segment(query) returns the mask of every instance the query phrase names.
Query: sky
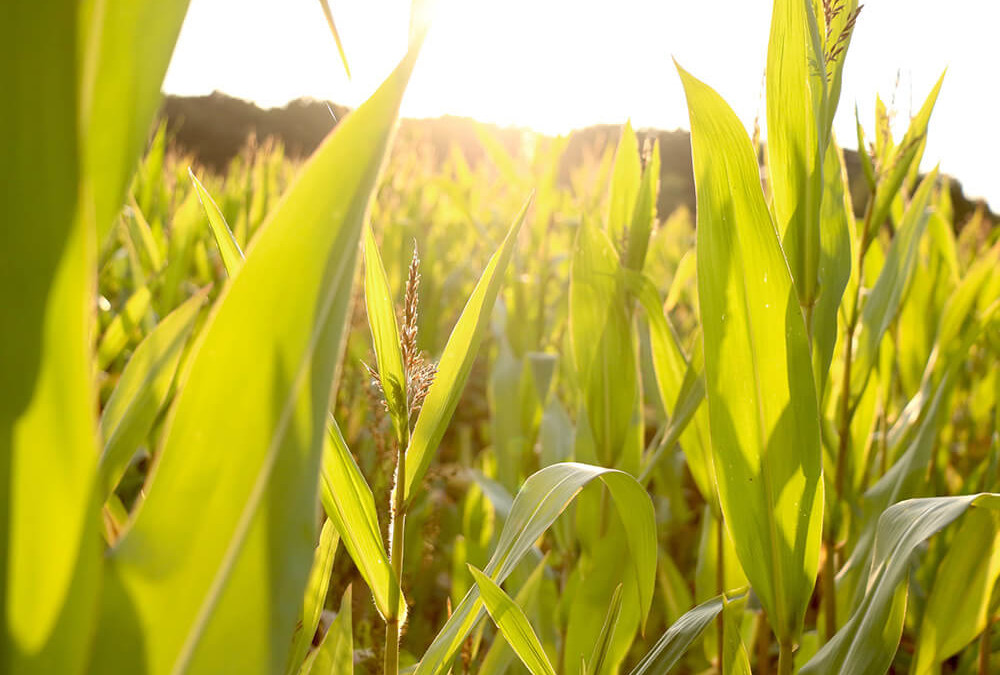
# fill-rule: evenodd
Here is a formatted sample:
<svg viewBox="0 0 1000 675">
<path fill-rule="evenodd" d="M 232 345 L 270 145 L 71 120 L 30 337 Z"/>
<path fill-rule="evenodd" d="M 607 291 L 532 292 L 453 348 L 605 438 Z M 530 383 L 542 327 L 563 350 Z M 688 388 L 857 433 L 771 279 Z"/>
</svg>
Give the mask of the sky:
<svg viewBox="0 0 1000 675">
<path fill-rule="evenodd" d="M 671 58 L 721 93 L 750 130 L 757 115 L 763 118 L 762 86 L 772 2 L 759 0 L 436 0 L 433 23 L 403 103 L 403 116 L 428 117 L 450 114 L 555 134 L 598 123 L 622 123 L 629 118 L 635 127 L 689 128 L 683 92 Z M 1000 19 L 1000 0 L 868 0 L 859 18 L 846 63 L 843 90 L 834 129 L 844 148 L 855 148 L 855 105 L 871 139 L 876 93 L 895 104 L 897 139 L 945 67 L 948 71 L 931 121 L 922 169 L 935 167 L 961 180 L 967 196 L 987 198 L 995 210 L 1000 206 L 1000 128 L 998 118 L 1000 52 L 994 42 Z M 353 75 L 346 77 L 318 0 L 192 0 L 164 85 L 167 94 L 202 95 L 217 90 L 272 108 L 304 95 L 355 107 L 373 92 L 406 51 L 411 0 L 329 0 Z"/>
</svg>

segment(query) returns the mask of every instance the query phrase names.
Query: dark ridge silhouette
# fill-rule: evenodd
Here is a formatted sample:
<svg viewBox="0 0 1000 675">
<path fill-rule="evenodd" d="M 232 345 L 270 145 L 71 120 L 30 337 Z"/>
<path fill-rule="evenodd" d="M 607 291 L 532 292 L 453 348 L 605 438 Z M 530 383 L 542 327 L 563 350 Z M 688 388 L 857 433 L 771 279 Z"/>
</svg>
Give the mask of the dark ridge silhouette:
<svg viewBox="0 0 1000 675">
<path fill-rule="evenodd" d="M 298 99 L 280 108 L 261 109 L 252 103 L 217 92 L 207 96 L 193 97 L 166 96 L 159 115 L 167 121 L 168 133 L 177 148 L 194 156 L 198 162 L 215 171 L 222 172 L 253 136 L 262 141 L 271 137 L 282 141 L 287 157 L 307 158 L 349 109 L 339 105 L 311 99 Z M 471 165 L 485 160 L 486 154 L 476 134 L 476 126 L 485 126 L 510 153 L 516 156 L 522 152 L 524 130 L 485 125 L 469 118 L 446 116 L 432 119 L 405 119 L 401 121 L 400 138 L 417 138 L 438 158 L 446 158 L 454 145 L 459 147 Z M 695 196 L 689 131 L 638 130 L 640 144 L 654 137 L 660 141 L 661 183 L 658 205 L 658 212 L 666 215 L 682 204 L 694 212 Z M 581 164 L 587 156 L 599 156 L 604 149 L 617 143 L 621 128 L 616 125 L 596 125 L 570 133 L 560 167 L 560 180 L 568 186 L 571 169 Z M 959 229 L 978 208 L 984 208 L 992 224 L 999 221 L 982 200 L 971 200 L 965 196 L 959 179 L 949 178 L 956 225 Z M 868 197 L 857 152 L 844 150 L 853 204 L 859 218 L 863 213 Z"/>
</svg>

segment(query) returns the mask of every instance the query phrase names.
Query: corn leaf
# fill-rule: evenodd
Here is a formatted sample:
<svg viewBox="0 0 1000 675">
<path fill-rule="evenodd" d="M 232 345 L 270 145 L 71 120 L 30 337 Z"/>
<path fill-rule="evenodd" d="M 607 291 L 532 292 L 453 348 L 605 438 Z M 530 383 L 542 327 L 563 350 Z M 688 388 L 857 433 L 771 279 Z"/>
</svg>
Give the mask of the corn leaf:
<svg viewBox="0 0 1000 675">
<path fill-rule="evenodd" d="M 818 399 L 822 401 L 837 339 L 838 329 L 837 317 L 843 295 L 851 275 L 852 257 L 851 235 L 854 224 L 847 174 L 843 167 L 842 151 L 832 139 L 826 150 L 823 172 L 823 197 L 820 214 L 820 238 L 819 285 L 812 321 L 812 359 Z"/>
<path fill-rule="evenodd" d="M 1000 573 L 1000 513 L 991 509 L 972 509 L 965 517 L 935 575 L 934 584 L 924 609 L 917 645 L 915 675 L 926 675 L 940 671 L 940 663 L 962 649 L 986 628 L 991 597 Z"/>
<path fill-rule="evenodd" d="M 631 226 L 641 183 L 641 168 L 638 141 L 630 122 L 628 120 L 623 127 L 615 155 L 610 187 L 610 196 L 607 219 L 607 233 L 615 248 L 620 249 L 624 247 L 628 235 L 627 231 Z"/>
<path fill-rule="evenodd" d="M 907 578 L 912 557 L 923 542 L 965 513 L 971 505 L 992 510 L 1000 509 L 1000 495 L 981 494 L 967 496 L 912 499 L 892 506 L 880 517 L 863 601 L 840 630 L 816 654 L 800 671 L 802 675 L 836 673 L 843 675 L 882 675 L 888 671 L 902 634 L 908 582 Z"/>
<path fill-rule="evenodd" d="M 724 596 L 717 596 L 691 609 L 673 623 L 630 673 L 630 675 L 656 675 L 669 672 L 679 661 L 700 636 L 706 627 L 724 610 Z"/>
<path fill-rule="evenodd" d="M 328 424 L 326 440 L 324 444 L 321 474 L 321 499 L 325 512 L 336 527 L 348 552 L 371 591 L 378 611 L 387 617 L 392 586 L 396 583 L 384 545 L 378 521 L 373 494 L 351 454 L 335 421 L 331 417 Z M 404 620 L 406 615 L 406 603 L 400 594 L 399 616 Z"/>
<path fill-rule="evenodd" d="M 352 614 L 351 606 L 352 598 L 352 587 L 349 585 L 342 598 L 338 613 L 328 628 L 318 649 L 312 651 L 300 671 L 300 675 L 351 675 L 354 671 L 353 655 Z"/>
<path fill-rule="evenodd" d="M 192 297 L 160 322 L 139 345 L 127 363 L 116 386 L 103 410 L 100 422 L 100 429 L 104 444 L 99 463 L 99 479 L 102 500 L 106 498 L 114 491 L 137 447 L 146 438 L 167 398 L 185 347 L 201 308 L 205 303 L 207 290 Z"/>
<path fill-rule="evenodd" d="M 329 4 L 328 0 L 319 0 L 326 20 L 337 47 L 338 53 L 348 79 L 352 77 L 341 39 L 334 20 Z"/>
<path fill-rule="evenodd" d="M 193 184 L 199 200 L 205 211 L 215 240 L 218 246 L 223 263 L 227 273 L 230 278 L 234 277 L 243 264 L 244 256 L 221 211 L 212 197 L 189 167 L 189 175 Z"/>
<path fill-rule="evenodd" d="M 515 219 L 499 249 L 492 256 L 450 335 L 439 362 L 437 373 L 420 410 L 406 453 L 406 478 L 404 495 L 408 502 L 412 500 L 446 430 L 457 405 L 483 337 L 489 326 L 489 320 L 529 204 L 529 200 Z"/>
<path fill-rule="evenodd" d="M 653 143 L 652 152 L 643 171 L 641 182 L 627 236 L 627 241 L 623 265 L 627 269 L 642 271 L 646 259 L 651 231 L 656 218 L 660 176 L 660 161 L 659 140 Z"/>
<path fill-rule="evenodd" d="M 143 286 L 135 291 L 124 304 L 121 311 L 110 322 L 102 335 L 97 351 L 97 367 L 103 370 L 112 362 L 119 357 L 129 343 L 131 336 L 135 333 L 151 305 L 151 292 L 148 286 Z"/>
<path fill-rule="evenodd" d="M 483 661 L 479 671 L 480 675 L 497 675 L 507 672 L 514 659 L 515 655 L 502 634 L 495 637 Z M 526 614 L 532 614 L 539 603 L 540 590 L 547 564 L 547 556 L 543 558 L 531 573 L 518 591 L 514 599 L 517 605 L 525 609 Z"/>
<path fill-rule="evenodd" d="M 579 378 L 588 421 L 595 441 L 598 462 L 605 466 L 614 466 L 625 456 L 624 447 L 632 419 L 637 395 L 637 378 L 631 326 L 626 311 L 625 283 L 614 246 L 606 234 L 584 223 L 577 234 L 570 275 L 569 323 L 574 362 Z"/>
<path fill-rule="evenodd" d="M 5 261 L 0 267 L 0 373 L 0 542 L 0 600 L 5 624 L 0 643 L 0 671 L 80 673 L 86 665 L 87 634 L 78 627 L 92 623 L 99 578 L 99 505 L 95 490 L 97 464 L 96 389 L 92 357 L 97 256 L 96 225 L 78 207 L 87 175 L 82 166 L 86 136 L 79 131 L 78 52 L 83 54 L 78 3 L 64 0 L 47 3 L 5 3 L 0 21 L 0 88 L 5 93 L 0 118 L 5 137 L 0 172 L 3 195 L 0 199 L 0 245 Z"/>
<path fill-rule="evenodd" d="M 85 193 L 86 211 L 93 219 L 99 243 L 106 236 L 125 197 L 129 182 L 145 147 L 160 100 L 160 90 L 188 5 L 188 0 L 171 0 L 164 2 L 149 0 L 86 0 L 78 7 L 80 26 L 79 110 L 84 152 L 83 159 L 87 180 Z M 65 51 L 67 42 L 59 47 Z"/>
<path fill-rule="evenodd" d="M 491 578 L 470 564 L 469 569 L 473 576 L 485 607 L 511 647 L 533 675 L 555 675 L 555 672 L 531 625 L 523 611 Z"/>
<path fill-rule="evenodd" d="M 402 439 L 409 430 L 406 383 L 399 331 L 391 292 L 383 263 L 371 228 L 366 226 L 364 237 L 365 275 L 365 303 L 381 384 L 385 399 L 398 439 Z"/>
<path fill-rule="evenodd" d="M 134 522 L 107 558 L 104 601 L 94 657 L 96 671 L 217 672 L 222 667 L 249 673 L 283 670 L 290 645 L 288 631 L 296 620 L 313 556 L 317 481 L 331 390 L 350 301 L 361 228 L 393 131 L 399 103 L 416 55 L 411 52 L 373 97 L 340 124 L 311 158 L 251 243 L 241 272 L 223 291 L 194 351 L 186 381 L 182 384 L 148 494 Z M 233 630 L 243 636 L 243 649 L 231 649 Z"/>
<path fill-rule="evenodd" d="M 766 69 L 767 162 L 776 223 L 801 304 L 806 307 L 812 307 L 817 293 L 820 252 L 820 208 L 823 190 L 823 160 L 829 129 L 821 129 L 820 123 L 826 104 L 826 66 L 812 2 L 808 0 L 774 0 Z"/>
<path fill-rule="evenodd" d="M 296 623 L 292 638 L 292 645 L 285 671 L 286 675 L 293 675 L 299 671 L 312 645 L 325 603 L 333 564 L 340 538 L 332 522 L 328 518 L 323 525 L 305 591 L 300 619 Z"/>
<path fill-rule="evenodd" d="M 892 241 L 880 274 L 862 309 L 861 325 L 851 378 L 853 395 L 858 396 L 862 393 L 873 365 L 876 361 L 879 346 L 886 331 L 898 312 L 906 289 L 917 265 L 920 242 L 926 227 L 929 214 L 927 210 L 932 189 L 937 177 L 937 169 L 925 178 L 906 211 L 897 233 Z"/>
<path fill-rule="evenodd" d="M 697 241 L 699 302 L 703 327 L 706 386 L 713 455 L 722 510 L 741 562 L 779 640 L 792 641 L 799 635 L 816 577 L 822 521 L 823 499 L 819 421 L 807 334 L 789 271 L 762 193 L 750 142 L 737 117 L 719 95 L 678 67 L 688 98 L 698 207 Z"/>
<path fill-rule="evenodd" d="M 640 612 L 644 622 L 651 606 L 656 564 L 655 522 L 651 503 L 644 489 L 629 475 L 616 470 L 575 463 L 561 463 L 544 468 L 527 479 L 518 493 L 492 556 L 484 571 L 497 584 L 502 583 L 539 538 L 584 487 L 598 477 L 609 490 L 625 528 L 631 572 L 637 578 Z M 455 608 L 448 620 L 425 653 L 416 671 L 420 675 L 444 673 L 466 637 L 482 617 L 484 611 L 477 587 L 472 588 Z"/>
<path fill-rule="evenodd" d="M 742 615 L 745 600 L 735 602 L 726 600 L 723 612 L 724 625 L 722 675 L 752 675 L 748 655 L 742 637 L 739 620 Z"/>
<path fill-rule="evenodd" d="M 599 675 L 603 669 L 613 642 L 615 632 L 622 609 L 622 586 L 620 583 L 615 589 L 600 632 L 594 644 L 594 648 L 587 665 L 587 675 Z"/>
</svg>

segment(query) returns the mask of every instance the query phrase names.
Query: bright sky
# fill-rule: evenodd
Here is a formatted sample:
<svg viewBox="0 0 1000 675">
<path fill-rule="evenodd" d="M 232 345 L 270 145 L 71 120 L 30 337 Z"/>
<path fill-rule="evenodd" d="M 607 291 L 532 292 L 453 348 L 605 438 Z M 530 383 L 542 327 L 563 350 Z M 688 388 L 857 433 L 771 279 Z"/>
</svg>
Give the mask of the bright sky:
<svg viewBox="0 0 1000 675">
<path fill-rule="evenodd" d="M 758 113 L 772 2 L 757 0 L 438 0 L 438 12 L 404 101 L 403 116 L 430 117 L 449 113 L 556 134 L 596 123 L 621 123 L 630 117 L 636 127 L 688 128 L 683 92 L 670 56 L 725 97 L 749 129 Z M 855 148 L 854 104 L 870 136 L 873 129 L 875 93 L 896 101 L 899 136 L 945 66 L 949 70 L 932 119 L 923 167 L 926 171 L 939 162 L 944 172 L 960 178 L 968 196 L 987 198 L 995 208 L 1000 206 L 1000 133 L 997 122 L 999 56 L 994 35 L 1000 20 L 998 0 L 868 0 L 859 20 L 847 60 L 844 88 L 835 129 L 844 147 Z M 347 80 L 317 0 L 193 0 L 163 88 L 169 93 L 196 95 L 218 90 L 270 107 L 304 95 L 354 106 L 369 96 L 406 51 L 410 0 L 329 0 L 354 77 Z"/>
</svg>

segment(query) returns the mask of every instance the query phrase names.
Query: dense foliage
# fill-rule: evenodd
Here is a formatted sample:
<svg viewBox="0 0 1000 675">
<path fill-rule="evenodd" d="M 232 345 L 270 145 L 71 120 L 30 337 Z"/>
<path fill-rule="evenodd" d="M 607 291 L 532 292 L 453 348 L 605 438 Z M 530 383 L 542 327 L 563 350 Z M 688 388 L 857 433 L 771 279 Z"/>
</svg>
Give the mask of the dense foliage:
<svg viewBox="0 0 1000 675">
<path fill-rule="evenodd" d="M 899 137 L 881 100 L 874 126 L 856 136 L 869 192 L 863 218 L 855 217 L 840 148 L 830 130 L 858 2 L 774 0 L 767 87 L 768 144 L 762 153 L 715 91 L 678 66 L 690 110 L 697 210 L 657 213 L 661 153 L 624 125 L 616 147 L 594 146 L 565 182 L 560 175 L 567 140 L 529 136 L 515 154 L 484 129 L 478 136 L 485 159 L 472 162 L 458 147 L 442 158 L 416 130 L 394 137 L 397 112 L 420 42 L 368 102 L 343 120 L 307 162 L 290 161 L 273 141 L 249 146 L 222 172 L 207 171 L 174 149 L 162 125 L 142 152 L 185 3 L 105 1 L 44 10 L 19 4 L 0 31 L 19 58 L 0 61 L 12 105 L 0 106 L 0 126 L 18 131 L 0 169 L 5 184 L 0 419 L 0 529 L 5 672 L 566 673 L 986 673 L 1000 667 L 1000 640 L 990 628 L 1000 604 L 1000 404 L 1000 231 L 982 214 L 956 220 L 946 177 L 917 172 L 940 82 Z M 139 42 L 157 58 L 134 59 Z"/>
</svg>

